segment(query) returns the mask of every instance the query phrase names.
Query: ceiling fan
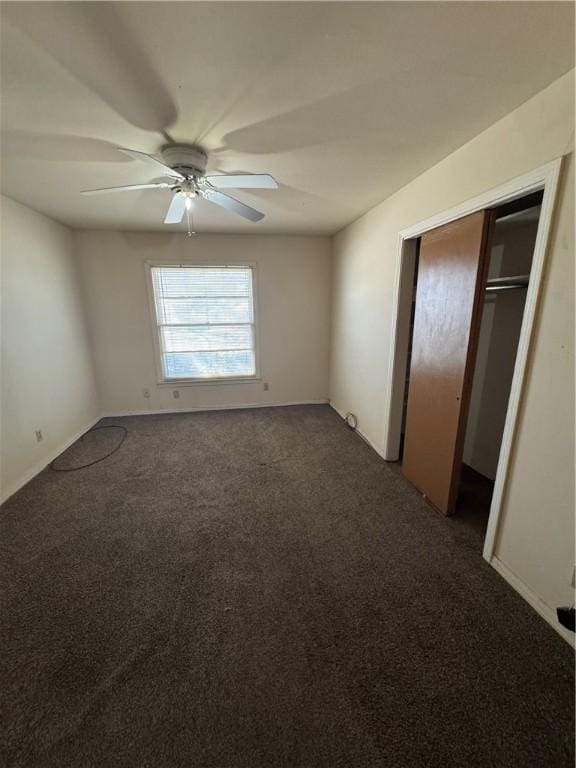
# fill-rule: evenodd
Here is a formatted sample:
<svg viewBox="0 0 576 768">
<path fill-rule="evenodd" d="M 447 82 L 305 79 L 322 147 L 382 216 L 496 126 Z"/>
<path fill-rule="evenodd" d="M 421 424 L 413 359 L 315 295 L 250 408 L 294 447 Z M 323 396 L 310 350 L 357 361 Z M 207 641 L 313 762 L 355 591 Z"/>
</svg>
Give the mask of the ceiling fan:
<svg viewBox="0 0 576 768">
<path fill-rule="evenodd" d="M 205 175 L 207 160 L 206 152 L 196 145 L 180 144 L 170 144 L 161 149 L 162 160 L 139 151 L 121 148 L 119 151 L 135 159 L 144 161 L 155 168 L 158 175 L 170 179 L 166 181 L 89 190 L 82 190 L 82 194 L 89 195 L 150 189 L 169 189 L 174 193 L 164 220 L 164 224 L 175 224 L 181 222 L 186 212 L 190 212 L 194 198 L 200 197 L 212 203 L 234 212 L 253 222 L 260 221 L 265 215 L 253 208 L 220 191 L 222 189 L 236 188 L 249 189 L 276 189 L 278 185 L 274 178 L 267 174 L 215 175 Z"/>
</svg>

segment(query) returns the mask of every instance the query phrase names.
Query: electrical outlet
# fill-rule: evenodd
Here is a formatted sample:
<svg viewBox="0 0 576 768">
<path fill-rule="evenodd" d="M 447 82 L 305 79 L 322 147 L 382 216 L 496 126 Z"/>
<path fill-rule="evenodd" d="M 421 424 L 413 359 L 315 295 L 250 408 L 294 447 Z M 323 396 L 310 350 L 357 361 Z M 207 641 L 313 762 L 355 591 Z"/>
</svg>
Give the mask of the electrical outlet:
<svg viewBox="0 0 576 768">
<path fill-rule="evenodd" d="M 173 390 L 173 396 L 176 400 L 177 399 L 180 397 L 180 393 L 179 390 Z"/>
<path fill-rule="evenodd" d="M 144 390 L 143 388 L 143 397 L 146 398 L 150 398 L 150 390 L 145 388 Z"/>
<path fill-rule="evenodd" d="M 41 429 L 37 430 L 35 430 L 35 433 L 36 439 L 38 443 L 42 442 L 43 438 L 43 434 Z"/>
<path fill-rule="evenodd" d="M 268 382 L 264 382 L 263 385 L 263 390 L 265 391 L 269 391 L 269 384 Z"/>
</svg>

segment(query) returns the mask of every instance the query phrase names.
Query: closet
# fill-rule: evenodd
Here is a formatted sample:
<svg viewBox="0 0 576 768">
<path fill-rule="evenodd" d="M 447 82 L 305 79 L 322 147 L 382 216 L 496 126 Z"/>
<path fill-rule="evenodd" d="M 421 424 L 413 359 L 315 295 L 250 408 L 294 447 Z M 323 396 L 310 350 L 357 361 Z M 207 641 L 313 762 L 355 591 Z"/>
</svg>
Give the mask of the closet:
<svg viewBox="0 0 576 768">
<path fill-rule="evenodd" d="M 471 510 L 484 528 L 487 522 L 511 388 L 543 193 L 535 193 L 498 208 L 483 210 L 424 234 L 420 239 L 415 279 L 407 389 L 403 419 L 402 468 L 406 477 L 445 515 Z"/>
</svg>

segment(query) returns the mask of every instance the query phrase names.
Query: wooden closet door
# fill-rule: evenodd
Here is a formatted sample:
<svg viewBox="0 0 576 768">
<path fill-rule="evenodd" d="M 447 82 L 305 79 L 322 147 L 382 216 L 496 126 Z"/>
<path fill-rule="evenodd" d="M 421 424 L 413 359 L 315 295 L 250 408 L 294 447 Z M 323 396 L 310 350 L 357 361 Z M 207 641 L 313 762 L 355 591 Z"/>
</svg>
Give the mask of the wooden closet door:
<svg viewBox="0 0 576 768">
<path fill-rule="evenodd" d="M 451 514 L 456 504 L 468 407 L 479 332 L 488 261 L 487 249 L 490 215 L 488 211 L 481 211 L 427 233 L 421 238 L 407 410 L 403 467 L 404 474 L 433 504 L 446 514 Z"/>
</svg>

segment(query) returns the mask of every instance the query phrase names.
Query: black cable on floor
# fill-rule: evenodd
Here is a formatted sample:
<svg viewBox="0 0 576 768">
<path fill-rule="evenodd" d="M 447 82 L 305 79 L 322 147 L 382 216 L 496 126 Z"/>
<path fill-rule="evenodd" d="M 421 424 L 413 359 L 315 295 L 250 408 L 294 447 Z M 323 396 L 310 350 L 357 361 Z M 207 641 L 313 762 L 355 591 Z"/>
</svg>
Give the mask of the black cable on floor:
<svg viewBox="0 0 576 768">
<path fill-rule="evenodd" d="M 128 432 L 127 428 L 121 425 L 104 425 L 100 426 L 95 426 L 83 435 L 81 439 L 82 439 L 88 434 L 93 431 L 107 429 L 121 429 L 123 434 L 120 440 L 113 450 L 101 457 L 85 464 L 74 467 L 66 468 L 59 468 L 55 466 L 56 463 L 60 457 L 58 457 L 49 464 L 49 468 L 56 472 L 72 472 L 92 466 L 108 458 L 119 450 L 127 436 Z"/>
</svg>

